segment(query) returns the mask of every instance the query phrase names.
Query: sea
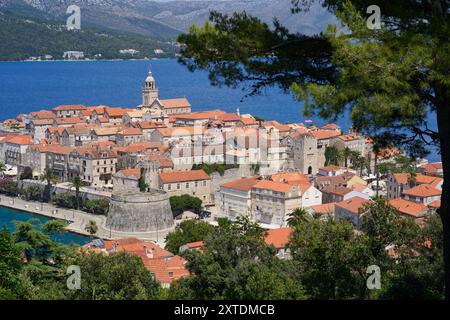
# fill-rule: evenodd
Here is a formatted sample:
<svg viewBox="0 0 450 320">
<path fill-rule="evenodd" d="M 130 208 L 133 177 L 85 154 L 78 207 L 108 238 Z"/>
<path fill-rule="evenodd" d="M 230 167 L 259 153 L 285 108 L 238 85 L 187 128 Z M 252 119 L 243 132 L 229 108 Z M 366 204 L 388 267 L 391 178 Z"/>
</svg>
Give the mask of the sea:
<svg viewBox="0 0 450 320">
<path fill-rule="evenodd" d="M 30 213 L 4 207 L 0 207 L 0 228 L 6 227 L 8 230 L 13 231 L 15 230 L 15 221 L 28 221 L 32 220 L 33 225 L 38 226 L 50 220 L 50 219 L 42 216 L 36 215 Z M 61 243 L 68 244 L 77 245 L 77 246 L 85 244 L 93 240 L 90 237 L 77 234 L 70 232 L 63 231 L 56 234 L 52 237 L 53 240 Z"/>
</svg>

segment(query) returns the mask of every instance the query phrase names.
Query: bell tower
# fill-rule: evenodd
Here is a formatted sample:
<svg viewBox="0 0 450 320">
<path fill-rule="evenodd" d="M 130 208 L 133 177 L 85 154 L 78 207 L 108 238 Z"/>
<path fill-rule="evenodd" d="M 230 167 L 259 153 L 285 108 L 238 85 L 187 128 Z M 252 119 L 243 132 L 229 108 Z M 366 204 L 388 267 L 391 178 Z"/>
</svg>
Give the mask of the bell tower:
<svg viewBox="0 0 450 320">
<path fill-rule="evenodd" d="M 150 71 L 145 81 L 145 86 L 142 92 L 142 101 L 143 99 L 142 106 L 144 108 L 150 108 L 153 103 L 157 98 L 158 100 L 158 90 L 156 87 L 155 79 L 154 78 L 151 71 Z"/>
</svg>

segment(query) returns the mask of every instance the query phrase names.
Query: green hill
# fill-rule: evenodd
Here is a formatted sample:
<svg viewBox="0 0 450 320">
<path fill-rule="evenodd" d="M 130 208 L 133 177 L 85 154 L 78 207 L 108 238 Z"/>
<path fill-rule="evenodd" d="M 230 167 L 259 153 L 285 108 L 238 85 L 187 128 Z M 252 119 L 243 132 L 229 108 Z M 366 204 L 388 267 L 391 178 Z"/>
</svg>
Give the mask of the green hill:
<svg viewBox="0 0 450 320">
<path fill-rule="evenodd" d="M 0 60 L 20 60 L 47 55 L 51 55 L 55 59 L 62 59 L 64 51 L 83 51 L 88 58 L 93 58 L 96 54 L 101 54 L 102 59 L 116 59 L 166 57 L 174 56 L 177 48 L 168 41 L 157 38 L 152 38 L 129 33 L 121 33 L 109 30 L 93 28 L 84 28 L 80 30 L 68 31 L 63 22 L 42 20 L 3 13 L 0 17 Z M 140 52 L 132 56 L 118 53 L 125 49 L 133 49 Z M 165 53 L 156 55 L 154 49 L 162 49 Z"/>
</svg>

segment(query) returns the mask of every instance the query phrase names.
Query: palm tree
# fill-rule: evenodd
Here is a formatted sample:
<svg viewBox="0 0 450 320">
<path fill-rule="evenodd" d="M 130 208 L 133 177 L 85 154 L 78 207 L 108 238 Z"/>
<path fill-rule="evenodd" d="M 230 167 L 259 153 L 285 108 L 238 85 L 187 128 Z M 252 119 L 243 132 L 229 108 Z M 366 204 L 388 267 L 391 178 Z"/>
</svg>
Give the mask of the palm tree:
<svg viewBox="0 0 450 320">
<path fill-rule="evenodd" d="M 79 210 L 80 206 L 80 189 L 83 185 L 83 182 L 80 176 L 76 176 L 72 179 L 71 188 L 75 188 L 76 196 L 76 209 Z"/>
<path fill-rule="evenodd" d="M 95 235 L 97 233 L 98 229 L 97 223 L 95 221 L 91 220 L 90 220 L 88 224 L 86 225 L 85 230 L 91 235 Z"/>
<path fill-rule="evenodd" d="M 352 155 L 352 151 L 347 147 L 345 148 L 341 151 L 342 153 L 342 157 L 344 158 L 344 162 L 345 168 L 348 168 L 348 161 Z"/>
<path fill-rule="evenodd" d="M 342 160 L 342 155 L 341 153 L 336 147 L 332 146 L 327 146 L 325 150 L 325 164 L 326 166 L 331 165 L 339 165 L 339 164 Z"/>
<path fill-rule="evenodd" d="M 52 168 L 46 168 L 44 172 L 41 177 L 41 180 L 43 180 L 47 181 L 47 184 L 45 188 L 44 197 L 46 202 L 49 202 L 51 197 L 50 196 L 51 187 L 52 183 L 56 181 L 56 176 L 55 176 Z"/>
<path fill-rule="evenodd" d="M 367 168 L 368 164 L 368 162 L 366 158 L 362 156 L 360 156 L 352 160 L 353 166 L 355 169 L 359 169 L 360 173 L 360 177 L 362 177 L 364 168 Z"/>
<path fill-rule="evenodd" d="M 291 227 L 293 227 L 297 225 L 301 222 L 310 220 L 312 217 L 308 210 L 304 208 L 297 208 L 292 212 L 290 213 L 288 218 L 287 221 L 288 225 Z"/>
</svg>

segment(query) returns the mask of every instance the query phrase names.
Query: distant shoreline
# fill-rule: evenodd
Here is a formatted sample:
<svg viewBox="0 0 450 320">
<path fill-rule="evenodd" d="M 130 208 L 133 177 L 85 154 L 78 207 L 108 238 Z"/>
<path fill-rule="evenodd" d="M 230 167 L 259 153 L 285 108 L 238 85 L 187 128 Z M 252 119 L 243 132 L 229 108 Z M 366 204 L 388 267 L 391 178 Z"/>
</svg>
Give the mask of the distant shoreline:
<svg viewBox="0 0 450 320">
<path fill-rule="evenodd" d="M 145 61 L 166 60 L 173 60 L 177 58 L 175 57 L 166 57 L 165 58 L 161 58 L 139 59 L 96 59 L 68 60 L 0 60 L 0 62 L 5 63 L 15 63 L 32 62 L 30 63 L 37 62 L 112 62 L 133 61 Z"/>
</svg>

